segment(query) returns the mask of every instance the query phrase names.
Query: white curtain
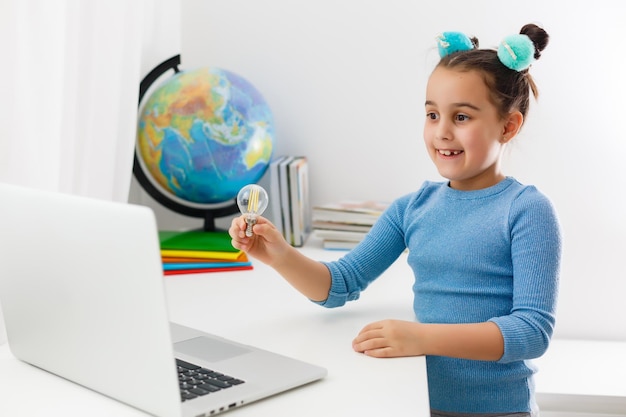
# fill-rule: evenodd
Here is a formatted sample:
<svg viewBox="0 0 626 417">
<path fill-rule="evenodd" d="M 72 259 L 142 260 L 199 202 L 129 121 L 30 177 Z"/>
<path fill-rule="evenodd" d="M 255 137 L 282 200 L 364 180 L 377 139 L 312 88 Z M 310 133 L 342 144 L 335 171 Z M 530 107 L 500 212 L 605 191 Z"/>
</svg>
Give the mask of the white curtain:
<svg viewBox="0 0 626 417">
<path fill-rule="evenodd" d="M 3 0 L 3 24 L 6 61 L 2 64 L 9 73 L 3 79 L 3 99 L 8 108 L 2 112 L 7 118 L 0 139 L 0 181 L 119 201 L 126 201 L 130 184 L 135 131 L 143 29 L 143 1 L 107 0 L 86 1 L 78 0 Z"/>
<path fill-rule="evenodd" d="M 141 54 L 145 11 L 153 6 L 148 0 L 0 0 L 0 158 L 0 182 L 9 183 L 117 201 L 127 201 L 131 178 L 136 127 L 138 88 L 141 78 Z M 4 326 L 0 309 L 0 345 L 5 341 Z"/>
</svg>

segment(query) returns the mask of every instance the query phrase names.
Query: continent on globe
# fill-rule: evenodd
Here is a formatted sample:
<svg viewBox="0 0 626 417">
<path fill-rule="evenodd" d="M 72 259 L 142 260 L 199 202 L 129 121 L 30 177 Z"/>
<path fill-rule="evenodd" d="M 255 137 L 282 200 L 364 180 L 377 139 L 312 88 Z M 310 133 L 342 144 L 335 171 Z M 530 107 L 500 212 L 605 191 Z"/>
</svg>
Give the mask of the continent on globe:
<svg viewBox="0 0 626 417">
<path fill-rule="evenodd" d="M 194 204 L 217 204 L 233 199 L 244 185 L 258 182 L 268 168 L 274 145 L 274 126 L 273 117 L 267 102 L 251 83 L 233 72 L 217 68 L 201 68 L 193 70 L 178 72 L 155 89 L 140 110 L 137 139 L 138 156 L 151 179 L 173 197 Z"/>
</svg>

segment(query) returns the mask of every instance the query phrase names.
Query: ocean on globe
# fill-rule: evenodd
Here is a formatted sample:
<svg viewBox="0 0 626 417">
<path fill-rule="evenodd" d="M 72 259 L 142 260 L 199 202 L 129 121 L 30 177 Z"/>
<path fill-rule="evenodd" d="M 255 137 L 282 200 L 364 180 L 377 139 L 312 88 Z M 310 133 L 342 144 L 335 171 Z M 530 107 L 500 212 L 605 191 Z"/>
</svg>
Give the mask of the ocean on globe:
<svg viewBox="0 0 626 417">
<path fill-rule="evenodd" d="M 232 72 L 217 68 L 201 68 L 177 73 L 158 86 L 150 95 L 140 110 L 138 125 L 137 149 L 143 168 L 160 188 L 184 202 L 200 205 L 222 203 L 234 198 L 243 186 L 257 182 L 266 171 L 272 156 L 274 141 L 274 128 L 273 117 L 267 102 L 252 84 L 242 77 Z"/>
</svg>

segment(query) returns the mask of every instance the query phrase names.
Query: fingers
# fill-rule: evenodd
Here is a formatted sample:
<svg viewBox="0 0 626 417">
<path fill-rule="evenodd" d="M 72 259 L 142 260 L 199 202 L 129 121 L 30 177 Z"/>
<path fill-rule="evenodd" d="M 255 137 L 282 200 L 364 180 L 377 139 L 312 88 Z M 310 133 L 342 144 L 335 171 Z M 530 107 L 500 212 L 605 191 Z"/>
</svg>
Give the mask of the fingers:
<svg viewBox="0 0 626 417">
<path fill-rule="evenodd" d="M 234 248 L 245 251 L 249 246 L 251 242 L 251 238 L 246 237 L 245 232 L 247 225 L 245 221 L 244 216 L 238 216 L 233 219 L 230 227 L 228 231 L 231 238 L 231 243 Z"/>
<path fill-rule="evenodd" d="M 420 343 L 419 328 L 419 323 L 410 322 L 401 320 L 384 320 L 369 324 L 363 328 L 355 338 L 352 344 L 355 351 L 363 353 L 368 356 L 381 357 L 415 356 L 424 354 L 423 348 Z"/>
<path fill-rule="evenodd" d="M 259 216 L 256 223 L 253 228 L 253 236 L 246 236 L 247 224 L 243 215 L 234 218 L 228 231 L 231 238 L 231 244 L 237 249 L 245 251 L 249 251 L 258 239 L 261 238 L 265 241 L 270 242 L 274 240 L 272 233 L 275 228 L 272 223 L 263 217 Z"/>
<path fill-rule="evenodd" d="M 354 350 L 369 356 L 380 357 L 388 357 L 390 348 L 388 339 L 385 338 L 383 330 L 382 322 L 375 322 L 364 327 L 354 339 L 352 345 Z"/>
<path fill-rule="evenodd" d="M 368 356 L 377 357 L 381 358 L 384 357 L 388 357 L 397 356 L 393 352 L 393 347 L 388 345 L 388 341 L 384 338 L 380 337 L 375 337 L 377 338 L 368 339 L 362 342 L 356 343 L 353 344 L 353 349 L 357 352 L 362 353 Z"/>
<path fill-rule="evenodd" d="M 231 223 L 231 226 L 229 230 L 229 234 L 233 237 L 241 237 L 245 236 L 246 223 L 243 215 L 233 218 L 233 219 Z M 240 232 L 244 232 L 243 234 Z"/>
</svg>

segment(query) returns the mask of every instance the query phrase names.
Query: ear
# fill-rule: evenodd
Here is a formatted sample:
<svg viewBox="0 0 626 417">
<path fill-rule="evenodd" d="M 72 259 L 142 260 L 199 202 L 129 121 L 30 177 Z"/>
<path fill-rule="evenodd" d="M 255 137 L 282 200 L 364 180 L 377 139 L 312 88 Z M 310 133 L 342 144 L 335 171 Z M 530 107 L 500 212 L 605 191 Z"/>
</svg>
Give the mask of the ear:
<svg viewBox="0 0 626 417">
<path fill-rule="evenodd" d="M 521 128 L 524 120 L 523 115 L 518 111 L 514 111 L 508 115 L 503 126 L 503 129 L 501 143 L 507 143 L 517 135 Z"/>
</svg>

